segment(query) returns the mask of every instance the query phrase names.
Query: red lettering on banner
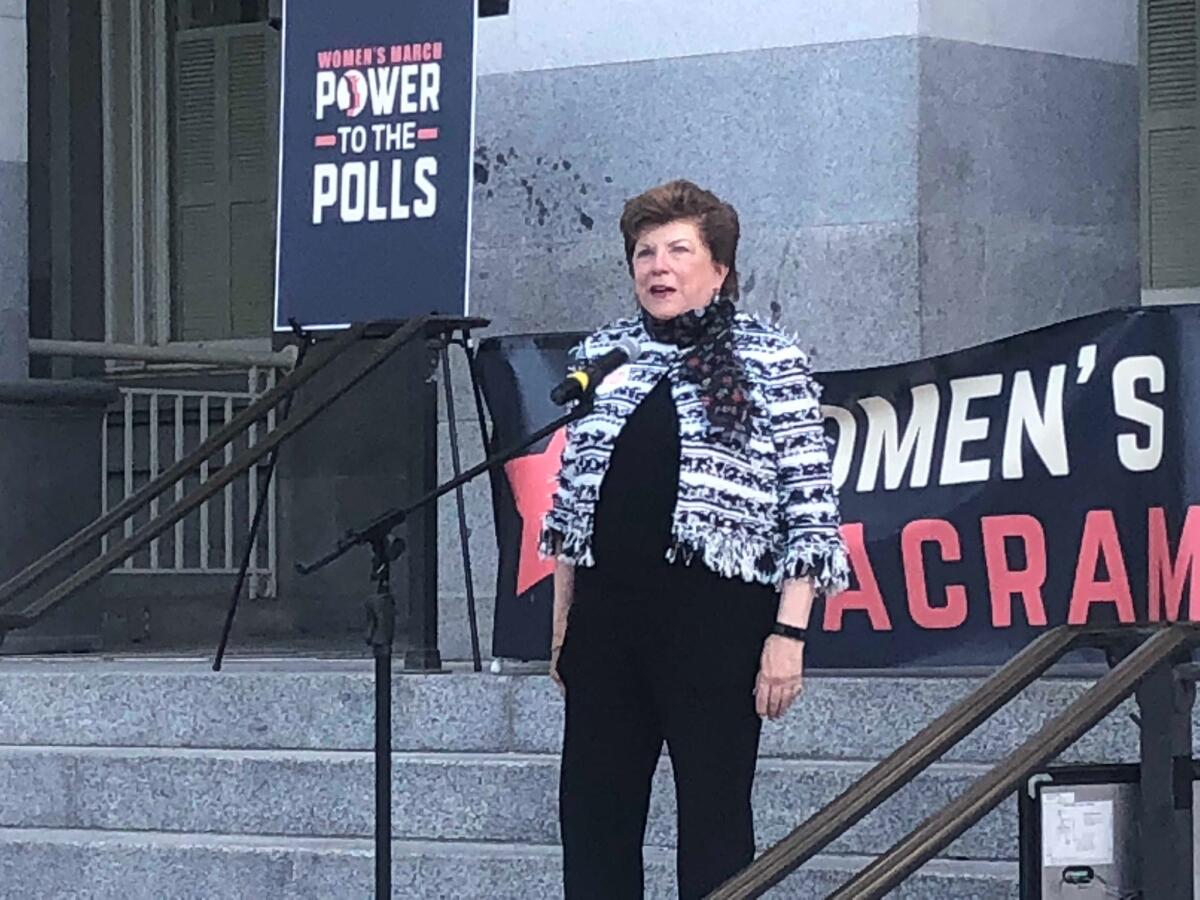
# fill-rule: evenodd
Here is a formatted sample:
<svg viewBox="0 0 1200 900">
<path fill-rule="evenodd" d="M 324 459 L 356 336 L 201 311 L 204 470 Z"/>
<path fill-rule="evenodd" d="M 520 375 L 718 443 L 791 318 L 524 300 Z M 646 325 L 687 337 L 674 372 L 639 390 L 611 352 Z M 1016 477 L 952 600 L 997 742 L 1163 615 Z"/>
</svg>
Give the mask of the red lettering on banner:
<svg viewBox="0 0 1200 900">
<path fill-rule="evenodd" d="M 1013 614 L 1013 595 L 1020 595 L 1024 606 L 1026 621 L 1033 626 L 1046 626 L 1047 619 L 1042 591 L 1047 577 L 1047 559 L 1044 532 L 1041 524 L 1034 516 L 1024 515 L 983 516 L 981 523 L 985 563 L 989 584 L 993 626 L 999 628 L 1011 627 Z M 1006 546 L 1007 538 L 1019 538 L 1023 541 L 1026 566 L 1023 570 L 1009 568 Z"/>
<path fill-rule="evenodd" d="M 860 586 L 858 590 L 847 590 L 826 599 L 823 631 L 840 631 L 845 613 L 849 611 L 867 612 L 873 629 L 877 631 L 889 631 L 893 629 L 865 548 L 864 527 L 861 523 L 844 524 L 841 531 L 847 546 L 851 566 Z"/>
<path fill-rule="evenodd" d="M 327 69 L 332 67 L 332 51 L 320 51 L 318 54 L 318 67 L 321 69 Z"/>
<path fill-rule="evenodd" d="M 440 61 L 443 54 L 443 45 L 441 41 L 417 43 L 392 45 L 388 48 L 380 48 L 380 63 L 383 63 L 384 50 L 387 51 L 388 61 L 393 64 Z"/>
<path fill-rule="evenodd" d="M 1078 625 L 1087 623 L 1091 605 L 1098 603 L 1112 603 L 1116 608 L 1118 621 L 1122 623 L 1134 622 L 1135 616 L 1130 587 L 1113 513 L 1109 510 L 1092 510 L 1086 516 L 1068 614 L 1068 624 Z M 1103 559 L 1108 575 L 1108 579 L 1096 580 L 1097 564 Z"/>
<path fill-rule="evenodd" d="M 1200 550 L 1200 507 L 1189 505 L 1179 540 L 1177 554 L 1172 563 L 1166 520 L 1165 510 L 1159 506 L 1148 510 L 1148 617 L 1150 621 L 1179 621 L 1182 603 L 1184 582 L 1189 582 L 1187 620 L 1200 620 L 1200 580 L 1195 568 L 1196 557 Z"/>
<path fill-rule="evenodd" d="M 919 519 L 907 524 L 901 533 L 901 551 L 910 613 L 914 622 L 920 627 L 933 630 L 947 630 L 960 627 L 967 620 L 968 606 L 965 587 L 959 584 L 945 586 L 945 605 L 932 606 L 929 601 L 922 548 L 925 543 L 937 543 L 943 561 L 961 561 L 961 548 L 958 533 L 950 522 L 939 519 Z"/>
</svg>

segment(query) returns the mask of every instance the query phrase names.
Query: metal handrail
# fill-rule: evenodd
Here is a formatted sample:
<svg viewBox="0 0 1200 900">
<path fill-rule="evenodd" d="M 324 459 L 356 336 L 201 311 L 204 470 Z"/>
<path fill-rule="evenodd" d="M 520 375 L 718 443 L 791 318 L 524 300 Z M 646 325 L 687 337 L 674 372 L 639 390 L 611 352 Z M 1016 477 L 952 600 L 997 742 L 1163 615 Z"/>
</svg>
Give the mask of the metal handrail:
<svg viewBox="0 0 1200 900">
<path fill-rule="evenodd" d="M 915 735 L 856 783 L 709 895 L 707 900 L 744 900 L 761 896 L 876 809 L 1050 668 L 1064 653 L 1100 638 L 1111 639 L 1133 629 L 1107 626 L 1058 626 L 1037 638 L 975 690 Z M 933 816 L 830 897 L 842 900 L 883 897 L 1000 803 L 1041 766 L 1067 748 L 1131 694 L 1141 681 L 1181 646 L 1200 640 L 1200 625 L 1179 623 L 1162 627 L 1076 701 L 980 779 L 956 801 Z"/>
<path fill-rule="evenodd" d="M 126 360 L 150 363 L 181 363 L 269 368 L 289 370 L 295 366 L 298 350 L 294 344 L 277 351 L 256 351 L 222 347 L 196 346 L 184 347 L 172 345 L 156 346 L 107 342 L 30 338 L 28 345 L 29 355 L 114 360 Z"/>
<path fill-rule="evenodd" d="M 337 337 L 330 345 L 329 352 L 320 358 L 292 372 L 213 434 L 189 455 L 175 464 L 110 510 L 72 535 L 50 551 L 0 584 L 0 606 L 49 572 L 53 568 L 89 546 L 126 518 L 159 497 L 233 440 L 277 405 L 320 372 L 363 335 L 366 325 L 357 325 Z"/>
<path fill-rule="evenodd" d="M 263 439 L 223 466 L 213 477 L 108 551 L 20 610 L 11 612 L 0 609 L 0 631 L 30 625 L 38 618 L 124 561 L 241 475 L 383 363 L 401 346 L 425 330 L 429 318 L 419 317 L 398 328 L 355 367 L 345 381 L 316 398 Z M 330 362 L 328 356 L 318 363 L 298 369 L 185 459 L 171 468 L 155 481 L 0 587 L 0 605 L 14 596 L 20 588 L 9 585 L 26 586 L 67 557 L 152 499 L 150 489 L 154 487 L 157 497 L 266 412 Z M 329 356 L 341 354 L 365 328 L 357 326 L 337 338 Z M 217 438 L 224 438 L 217 447 L 209 447 Z M 91 535 L 85 541 L 79 537 L 84 533 Z"/>
<path fill-rule="evenodd" d="M 830 896 L 830 900 L 873 900 L 884 896 L 1002 802 L 1043 765 L 1059 755 L 1127 698 L 1150 673 L 1177 651 L 1195 641 L 1200 635 L 1195 623 L 1169 625 L 1141 645 L 1056 717 L 1045 724 L 1038 732 L 978 780 L 956 800 L 930 818 Z"/>
<path fill-rule="evenodd" d="M 781 881 L 884 802 L 1048 670 L 1065 653 L 1074 647 L 1085 629 L 1061 625 L 1039 636 L 968 696 L 963 698 L 878 764 L 863 777 L 712 893 L 709 900 L 737 900 L 758 896 Z"/>
</svg>

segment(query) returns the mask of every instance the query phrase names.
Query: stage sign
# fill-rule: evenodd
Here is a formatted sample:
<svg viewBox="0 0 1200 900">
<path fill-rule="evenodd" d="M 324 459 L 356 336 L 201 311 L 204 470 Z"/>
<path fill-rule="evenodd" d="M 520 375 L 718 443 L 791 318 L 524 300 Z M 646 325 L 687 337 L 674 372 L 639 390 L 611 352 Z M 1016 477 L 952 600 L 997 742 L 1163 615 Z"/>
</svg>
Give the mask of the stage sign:
<svg viewBox="0 0 1200 900">
<path fill-rule="evenodd" d="M 1200 306 L 1172 306 L 1097 314 L 954 353 L 895 366 L 818 374 L 853 576 L 849 591 L 825 599 L 815 611 L 807 661 L 816 667 L 971 666 L 1003 663 L 1045 628 L 1066 624 L 1200 619 Z M 537 556 L 535 537 L 556 479 L 562 440 L 549 440 L 507 467 L 495 496 L 500 559 L 494 651 L 497 656 L 545 657 L 548 651 L 552 566 Z M 573 336 L 488 338 L 478 357 L 498 442 L 506 445 L 550 420 L 554 412 L 546 396 L 565 368 Z"/>
<path fill-rule="evenodd" d="M 466 313 L 472 169 L 476 0 L 286 0 L 283 18 L 279 187 L 275 313 L 275 330 L 287 329 L 290 318 L 312 328 L 334 328 L 364 321 L 404 319 L 423 314 L 458 316 Z"/>
</svg>

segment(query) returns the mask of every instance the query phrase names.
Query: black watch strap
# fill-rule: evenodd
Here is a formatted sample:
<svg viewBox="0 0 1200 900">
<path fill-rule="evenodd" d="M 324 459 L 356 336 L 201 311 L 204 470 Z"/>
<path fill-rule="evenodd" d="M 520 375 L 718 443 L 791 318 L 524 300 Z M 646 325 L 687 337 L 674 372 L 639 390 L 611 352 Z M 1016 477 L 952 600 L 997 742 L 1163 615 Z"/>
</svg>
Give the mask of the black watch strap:
<svg viewBox="0 0 1200 900">
<path fill-rule="evenodd" d="M 777 621 L 772 627 L 771 634 L 778 635 L 800 641 L 807 641 L 808 632 L 806 628 L 788 625 Z"/>
</svg>

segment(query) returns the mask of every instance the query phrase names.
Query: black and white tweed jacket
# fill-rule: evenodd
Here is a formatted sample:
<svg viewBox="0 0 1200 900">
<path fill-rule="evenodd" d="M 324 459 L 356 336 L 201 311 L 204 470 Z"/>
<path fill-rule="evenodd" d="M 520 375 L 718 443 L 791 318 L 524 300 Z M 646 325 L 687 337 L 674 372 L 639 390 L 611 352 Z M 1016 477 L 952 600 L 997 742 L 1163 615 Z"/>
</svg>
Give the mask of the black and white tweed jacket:
<svg viewBox="0 0 1200 900">
<path fill-rule="evenodd" d="M 624 337 L 631 337 L 643 348 L 640 357 L 608 377 L 598 388 L 593 411 L 569 427 L 556 493 L 542 525 L 541 552 L 579 566 L 594 565 L 591 544 L 595 507 L 617 437 L 630 414 L 664 375 L 669 377 L 679 419 L 681 451 L 680 479 L 667 559 L 690 562 L 697 557 L 718 574 L 779 586 L 785 578 L 810 577 L 821 595 L 845 589 L 849 571 L 846 550 L 839 532 L 839 512 L 818 394 L 805 354 L 785 334 L 741 312 L 734 322 L 734 347 L 750 381 L 753 404 L 752 435 L 744 450 L 711 441 L 698 386 L 678 377 L 683 350 L 651 339 L 638 317 L 627 317 L 597 331 L 572 350 L 573 367 L 602 355 Z"/>
</svg>

